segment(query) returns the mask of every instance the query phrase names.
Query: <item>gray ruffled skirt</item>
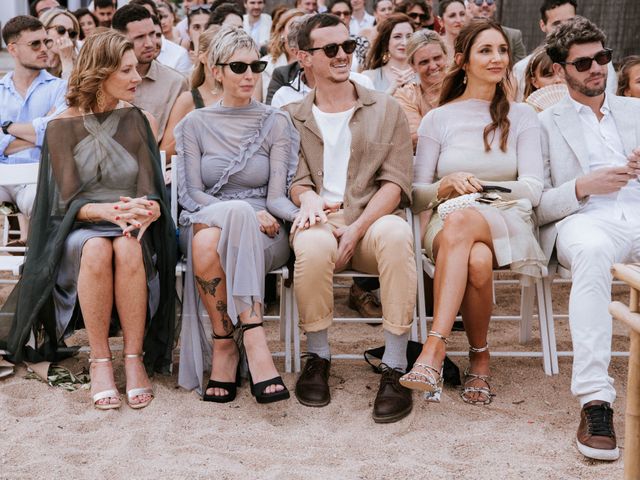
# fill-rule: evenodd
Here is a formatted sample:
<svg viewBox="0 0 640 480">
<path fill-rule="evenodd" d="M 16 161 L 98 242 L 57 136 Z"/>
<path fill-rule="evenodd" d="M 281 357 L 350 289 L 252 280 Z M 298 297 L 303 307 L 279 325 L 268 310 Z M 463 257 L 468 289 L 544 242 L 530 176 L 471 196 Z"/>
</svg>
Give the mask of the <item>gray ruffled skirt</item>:
<svg viewBox="0 0 640 480">
<path fill-rule="evenodd" d="M 201 395 L 205 370 L 209 370 L 211 363 L 211 345 L 210 340 L 211 324 L 198 293 L 193 272 L 191 246 L 193 235 L 192 224 L 197 223 L 220 228 L 221 234 L 217 250 L 226 278 L 227 304 L 229 316 L 236 325 L 239 314 L 249 309 L 255 301 L 263 303 L 264 293 L 264 280 L 266 273 L 285 264 L 289 258 L 290 252 L 287 233 L 282 225 L 278 234 L 273 239 L 261 232 L 256 216 L 256 211 L 265 210 L 264 199 L 247 199 L 222 201 L 208 206 L 195 213 L 183 212 L 181 216 L 180 243 L 181 248 L 186 255 L 186 267 L 183 298 L 179 373 L 178 382 L 181 387 L 190 390 L 196 389 Z"/>
</svg>

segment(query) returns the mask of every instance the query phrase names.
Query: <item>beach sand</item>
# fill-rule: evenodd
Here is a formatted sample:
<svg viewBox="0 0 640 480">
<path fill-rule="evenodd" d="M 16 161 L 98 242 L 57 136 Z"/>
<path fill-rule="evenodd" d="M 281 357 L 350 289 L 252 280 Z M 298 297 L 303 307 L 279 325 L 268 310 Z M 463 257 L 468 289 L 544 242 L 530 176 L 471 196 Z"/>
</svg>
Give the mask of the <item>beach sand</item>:
<svg viewBox="0 0 640 480">
<path fill-rule="evenodd" d="M 412 415 L 393 425 L 375 425 L 370 414 L 380 378 L 362 361 L 335 360 L 331 368 L 331 404 L 321 409 L 301 406 L 293 396 L 296 374 L 283 374 L 284 381 L 292 391 L 292 399 L 271 405 L 258 405 L 251 396 L 246 381 L 234 402 L 227 404 L 203 403 L 196 394 L 176 387 L 177 375 L 154 377 L 156 397 L 149 407 L 136 412 L 125 405 L 118 411 L 99 411 L 91 408 L 89 390 L 68 392 L 25 377 L 26 370 L 21 366 L 13 377 L 0 381 L 0 478 L 17 479 L 64 478 L 100 479 L 175 478 L 258 479 L 462 479 L 485 478 L 508 479 L 610 479 L 622 477 L 623 460 L 610 463 L 586 460 L 574 447 L 580 409 L 570 392 L 571 358 L 560 358 L 560 375 L 545 377 L 540 358 L 496 358 L 492 361 L 494 401 L 490 406 L 479 407 L 463 404 L 456 389 L 445 388 L 441 404 L 427 403 L 416 393 Z M 340 324 L 330 331 L 333 353 L 362 353 L 364 349 L 382 344 L 382 327 Z M 531 344 L 518 345 L 518 325 L 514 322 L 492 322 L 489 340 L 493 351 L 512 349 L 539 349 L 537 326 Z M 624 416 L 627 358 L 613 358 L 610 371 L 617 389 L 615 424 L 619 445 L 624 448 Z M 518 311 L 519 293 L 515 287 L 500 287 L 496 313 Z M 572 348 L 566 320 L 556 321 L 559 351 Z M 88 354 L 83 353 L 62 363 L 74 372 L 88 368 Z M 627 331 L 618 323 L 614 327 L 614 349 L 628 349 Z M 566 309 L 567 285 L 557 287 L 554 297 L 557 310 Z M 464 333 L 454 332 L 449 350 L 464 350 L 468 347 Z M 272 350 L 281 350 L 276 323 L 267 326 Z M 340 315 L 350 311 L 346 306 L 346 288 L 341 288 L 336 297 L 337 310 Z M 122 393 L 125 385 L 120 352 L 115 362 L 116 380 Z M 87 345 L 84 330 L 73 336 L 71 343 Z M 615 287 L 616 297 L 626 302 L 625 288 Z M 462 372 L 467 364 L 465 357 L 454 357 Z M 0 303 L 7 297 L 7 287 L 0 290 Z M 122 339 L 114 338 L 111 343 L 117 348 Z M 275 363 L 282 372 L 282 358 Z"/>
</svg>

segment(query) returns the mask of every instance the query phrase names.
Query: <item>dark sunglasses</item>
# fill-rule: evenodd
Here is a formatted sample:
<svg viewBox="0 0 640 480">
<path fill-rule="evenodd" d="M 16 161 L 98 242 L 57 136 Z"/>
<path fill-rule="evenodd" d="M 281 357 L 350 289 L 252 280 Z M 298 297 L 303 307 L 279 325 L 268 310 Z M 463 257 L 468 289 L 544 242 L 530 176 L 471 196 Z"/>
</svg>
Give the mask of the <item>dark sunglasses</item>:
<svg viewBox="0 0 640 480">
<path fill-rule="evenodd" d="M 573 65 L 578 72 L 583 72 L 587 71 L 591 68 L 593 60 L 595 60 L 597 64 L 602 66 L 608 64 L 612 59 L 612 49 L 604 49 L 592 57 L 582 57 L 570 62 L 559 62 L 563 65 Z"/>
<path fill-rule="evenodd" d="M 190 16 L 200 13 L 204 12 L 207 13 L 211 12 L 211 5 L 209 4 L 204 4 L 206 5 L 201 5 L 194 7 L 192 7 L 189 11 L 188 17 L 189 16 Z"/>
<path fill-rule="evenodd" d="M 62 26 L 51 26 L 53 27 L 49 27 L 49 29 L 55 29 L 58 34 L 62 36 L 66 33 L 68 33 L 68 35 L 71 40 L 75 39 L 78 35 L 78 33 L 76 30 L 68 29 Z"/>
<path fill-rule="evenodd" d="M 349 11 L 334 11 L 329 13 L 338 17 L 347 17 L 351 16 L 351 12 Z"/>
<path fill-rule="evenodd" d="M 48 39 L 48 38 L 44 40 L 36 40 L 29 42 L 26 43 L 12 42 L 11 43 L 19 45 L 24 45 L 28 46 L 34 51 L 39 51 L 41 48 L 43 44 L 47 49 L 51 48 L 54 42 L 53 39 Z"/>
<path fill-rule="evenodd" d="M 425 21 L 429 19 L 429 15 L 427 14 L 422 14 L 415 12 L 411 12 L 413 13 L 409 13 L 406 15 L 412 19 L 412 20 L 416 20 L 418 19 L 421 21 Z"/>
<path fill-rule="evenodd" d="M 216 63 L 217 66 L 229 66 L 232 72 L 236 74 L 242 74 L 246 72 L 247 68 L 250 68 L 252 73 L 261 73 L 266 69 L 267 65 L 267 61 L 255 61 L 250 63 L 240 62 L 220 63 Z"/>
<path fill-rule="evenodd" d="M 344 53 L 349 54 L 353 53 L 357 46 L 357 40 L 349 39 L 340 44 L 332 43 L 326 45 L 322 47 L 319 47 L 306 49 L 307 52 L 312 52 L 318 50 L 323 50 L 324 54 L 329 58 L 333 58 L 337 55 L 341 46 Z"/>
<path fill-rule="evenodd" d="M 480 5 L 481 7 L 483 3 L 485 3 L 489 6 L 493 5 L 495 2 L 495 0 L 474 0 L 474 4 L 479 7 Z"/>
</svg>

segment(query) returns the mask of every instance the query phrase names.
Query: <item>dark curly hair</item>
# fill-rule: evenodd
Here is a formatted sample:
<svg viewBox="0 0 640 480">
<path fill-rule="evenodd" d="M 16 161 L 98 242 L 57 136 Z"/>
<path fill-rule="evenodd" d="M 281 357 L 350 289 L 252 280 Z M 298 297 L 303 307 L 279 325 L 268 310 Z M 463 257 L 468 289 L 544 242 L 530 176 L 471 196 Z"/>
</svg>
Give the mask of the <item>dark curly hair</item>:
<svg viewBox="0 0 640 480">
<path fill-rule="evenodd" d="M 561 25 L 546 38 L 545 47 L 547 53 L 554 63 L 564 63 L 568 57 L 570 48 L 575 44 L 583 44 L 595 42 L 601 42 L 604 47 L 607 38 L 603 31 L 596 26 L 596 24 L 581 16 L 577 16 Z"/>
</svg>

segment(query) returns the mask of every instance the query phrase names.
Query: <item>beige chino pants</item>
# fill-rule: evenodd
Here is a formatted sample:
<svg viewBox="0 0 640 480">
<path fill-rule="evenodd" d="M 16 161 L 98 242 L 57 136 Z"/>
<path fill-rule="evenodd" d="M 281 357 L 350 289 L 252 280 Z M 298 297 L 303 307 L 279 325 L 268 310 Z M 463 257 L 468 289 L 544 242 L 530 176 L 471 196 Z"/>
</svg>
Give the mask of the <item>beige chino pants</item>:
<svg viewBox="0 0 640 480">
<path fill-rule="evenodd" d="M 374 222 L 357 245 L 351 261 L 346 267 L 363 273 L 379 275 L 384 328 L 391 333 L 398 335 L 406 333 L 410 330 L 415 305 L 417 285 L 416 266 L 414 257 L 412 232 L 408 223 L 396 215 L 386 215 Z M 333 234 L 334 230 L 345 225 L 343 212 L 339 211 L 328 215 L 328 222 L 324 224 L 317 224 L 309 229 L 296 231 L 291 243 L 296 255 L 294 278 L 294 290 L 299 312 L 300 324 L 304 331 L 313 332 L 324 330 L 332 324 L 334 307 L 333 286 L 333 275 L 337 258 L 338 242 Z"/>
</svg>

